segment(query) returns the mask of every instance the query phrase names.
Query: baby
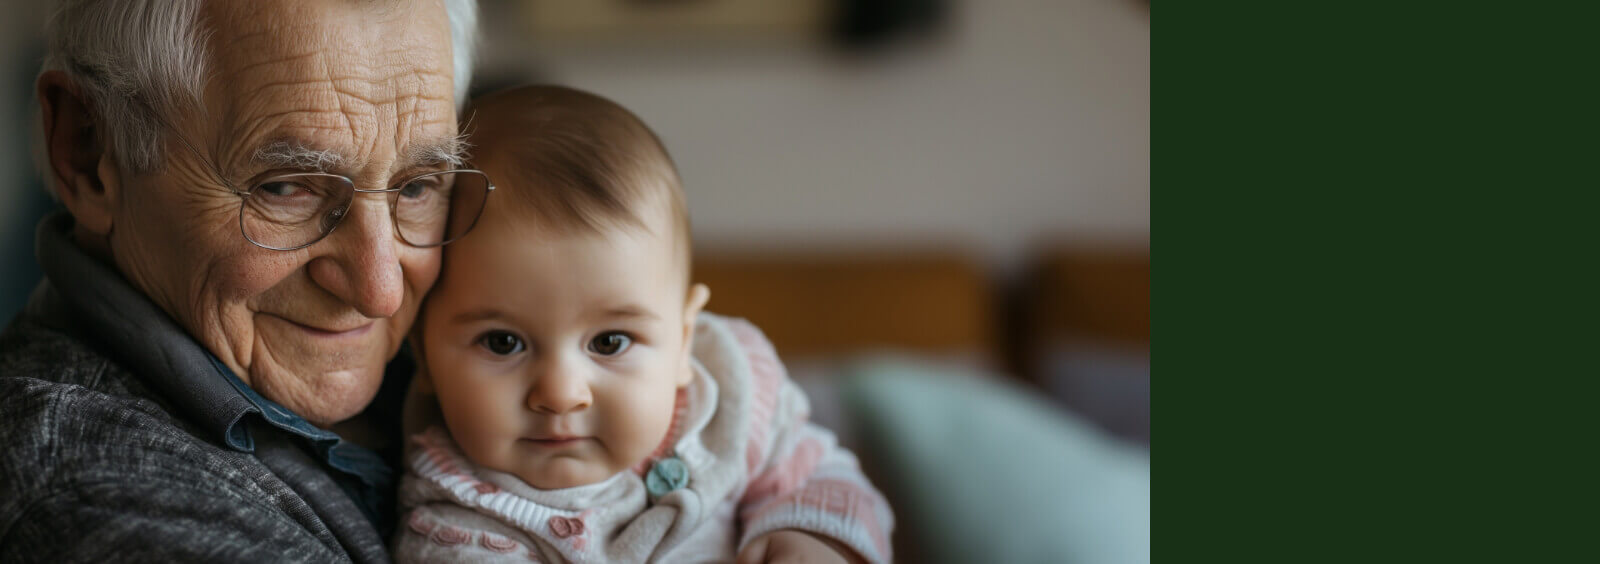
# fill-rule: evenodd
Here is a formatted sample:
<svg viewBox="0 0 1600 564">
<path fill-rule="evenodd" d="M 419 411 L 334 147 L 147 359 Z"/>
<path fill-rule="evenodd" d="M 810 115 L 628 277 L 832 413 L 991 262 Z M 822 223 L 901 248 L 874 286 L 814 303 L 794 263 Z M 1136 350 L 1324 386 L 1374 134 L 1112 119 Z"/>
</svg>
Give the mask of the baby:
<svg viewBox="0 0 1600 564">
<path fill-rule="evenodd" d="M 408 423 L 407 473 L 401 484 L 402 524 L 394 545 L 398 561 L 508 560 L 553 562 L 734 561 L 890 561 L 891 509 L 830 432 L 807 422 L 808 401 L 786 375 L 767 339 L 748 322 L 701 312 L 710 290 L 690 281 L 690 227 L 676 170 L 656 136 L 634 115 L 611 101 L 572 89 L 545 86 L 510 89 L 475 100 L 470 115 L 476 165 L 498 185 L 473 232 L 446 248 L 442 275 L 423 308 L 413 343 L 421 362 Z"/>
</svg>

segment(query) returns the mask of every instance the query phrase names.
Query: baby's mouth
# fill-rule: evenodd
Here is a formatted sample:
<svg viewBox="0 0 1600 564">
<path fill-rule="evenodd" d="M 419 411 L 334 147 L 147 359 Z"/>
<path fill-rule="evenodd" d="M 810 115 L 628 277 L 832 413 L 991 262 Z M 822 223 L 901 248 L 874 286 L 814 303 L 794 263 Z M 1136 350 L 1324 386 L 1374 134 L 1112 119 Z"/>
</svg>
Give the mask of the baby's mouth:
<svg viewBox="0 0 1600 564">
<path fill-rule="evenodd" d="M 530 437 L 526 437 L 520 440 L 529 443 L 535 446 L 550 448 L 556 448 L 574 446 L 588 439 L 586 437 L 567 435 L 545 435 L 547 436 Z"/>
</svg>

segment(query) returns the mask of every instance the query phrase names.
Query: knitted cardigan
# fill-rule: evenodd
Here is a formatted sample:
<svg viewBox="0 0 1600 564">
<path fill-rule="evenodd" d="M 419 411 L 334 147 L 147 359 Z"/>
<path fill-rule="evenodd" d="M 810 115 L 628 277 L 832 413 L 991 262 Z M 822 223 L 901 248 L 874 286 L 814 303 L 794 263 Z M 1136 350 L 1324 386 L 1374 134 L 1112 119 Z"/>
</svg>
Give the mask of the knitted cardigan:
<svg viewBox="0 0 1600 564">
<path fill-rule="evenodd" d="M 739 549 L 762 534 L 781 529 L 796 529 L 837 540 L 872 562 L 889 562 L 893 514 L 881 495 L 861 474 L 855 455 L 839 447 L 832 433 L 807 421 L 809 406 L 802 392 L 789 380 L 772 347 L 757 328 L 743 320 L 702 313 L 696 323 L 693 353 L 696 377 L 680 391 L 671 430 L 654 454 L 635 468 L 595 484 L 556 490 L 537 490 L 512 475 L 477 466 L 467 459 L 444 429 L 434 426 L 412 437 L 400 493 L 403 522 L 393 544 L 393 556 L 400 562 L 472 561 L 615 562 L 732 560 Z M 653 499 L 646 482 L 658 461 L 674 456 L 688 468 L 688 482 Z M 665 482 L 656 475 L 657 494 Z"/>
</svg>

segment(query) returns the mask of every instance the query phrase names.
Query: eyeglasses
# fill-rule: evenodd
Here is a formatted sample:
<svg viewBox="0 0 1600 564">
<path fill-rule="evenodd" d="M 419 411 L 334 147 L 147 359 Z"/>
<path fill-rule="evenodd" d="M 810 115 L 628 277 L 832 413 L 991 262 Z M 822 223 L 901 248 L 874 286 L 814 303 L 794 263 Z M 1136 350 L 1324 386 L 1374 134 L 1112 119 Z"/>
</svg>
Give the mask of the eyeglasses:
<svg viewBox="0 0 1600 564">
<path fill-rule="evenodd" d="M 242 234 L 253 243 L 267 249 L 289 251 L 311 246 L 330 234 L 346 216 L 356 193 L 385 193 L 398 235 L 404 242 L 416 247 L 436 247 L 455 241 L 471 230 L 483 211 L 488 196 L 495 188 L 482 171 L 463 169 L 428 173 L 412 177 L 385 189 L 358 189 L 348 177 L 323 173 L 293 173 L 270 177 L 255 183 L 242 197 L 239 219 Z"/>
<path fill-rule="evenodd" d="M 298 250 L 315 244 L 331 233 L 348 213 L 356 193 L 385 193 L 398 237 L 407 244 L 417 247 L 436 247 L 458 240 L 472 229 L 481 215 L 489 194 L 496 188 L 482 171 L 468 169 L 440 171 L 417 175 L 383 189 L 358 189 L 349 177 L 324 173 L 291 173 L 273 176 L 256 182 L 247 190 L 241 191 L 231 186 L 217 168 L 180 134 L 172 133 L 199 159 L 204 162 L 228 189 L 241 197 L 239 224 L 245 238 L 259 247 L 282 251 Z"/>
</svg>

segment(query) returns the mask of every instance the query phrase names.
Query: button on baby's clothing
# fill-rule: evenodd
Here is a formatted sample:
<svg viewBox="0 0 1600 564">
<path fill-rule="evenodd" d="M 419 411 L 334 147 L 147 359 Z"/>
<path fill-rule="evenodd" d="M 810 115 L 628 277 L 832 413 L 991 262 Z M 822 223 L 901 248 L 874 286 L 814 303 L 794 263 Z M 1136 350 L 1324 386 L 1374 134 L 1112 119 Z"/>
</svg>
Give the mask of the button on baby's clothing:
<svg viewBox="0 0 1600 564">
<path fill-rule="evenodd" d="M 687 485 L 689 478 L 689 469 L 683 461 L 676 457 L 667 457 L 656 462 L 649 471 L 645 479 L 648 492 L 652 499 L 658 498 Z"/>
<path fill-rule="evenodd" d="M 577 535 L 582 535 L 585 528 L 582 519 L 554 516 L 548 520 L 548 524 L 551 529 L 553 534 L 560 538 L 566 538 Z"/>
<path fill-rule="evenodd" d="M 429 538 L 435 543 L 440 545 L 447 546 L 463 544 L 471 540 L 473 534 L 461 528 L 453 526 L 443 526 L 435 529 Z"/>
<path fill-rule="evenodd" d="M 480 535 L 480 544 L 485 548 L 491 551 L 499 553 L 509 553 L 514 551 L 520 547 L 519 543 L 509 538 L 484 532 Z"/>
</svg>

